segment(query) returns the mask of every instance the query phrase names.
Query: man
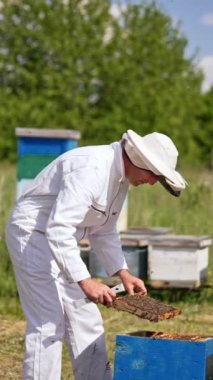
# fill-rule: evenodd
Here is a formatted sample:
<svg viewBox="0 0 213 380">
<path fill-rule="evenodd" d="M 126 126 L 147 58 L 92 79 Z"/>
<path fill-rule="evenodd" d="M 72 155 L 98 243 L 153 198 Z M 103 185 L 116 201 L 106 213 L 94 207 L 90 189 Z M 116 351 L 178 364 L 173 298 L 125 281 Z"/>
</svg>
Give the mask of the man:
<svg viewBox="0 0 213 380">
<path fill-rule="evenodd" d="M 158 181 L 174 195 L 178 196 L 185 187 L 185 182 L 181 175 L 175 170 L 178 152 L 170 138 L 157 132 L 141 137 L 130 129 L 123 136 L 122 140 L 109 145 L 78 148 L 65 153 L 56 159 L 37 176 L 28 190 L 19 198 L 8 222 L 6 230 L 7 243 L 14 269 L 21 302 L 27 320 L 26 337 L 26 346 L 23 370 L 23 380 L 59 380 L 61 373 L 61 351 L 63 339 L 68 344 L 75 380 L 110 380 L 112 377 L 107 357 L 102 319 L 96 304 L 100 303 L 110 307 L 117 294 L 107 286 L 98 282 L 92 278 L 81 258 L 78 243 L 83 238 L 87 236 L 93 250 L 99 257 L 109 276 L 119 275 L 128 293 L 141 292 L 146 295 L 146 289 L 143 281 L 130 273 L 127 267 L 116 228 L 116 223 L 128 190 L 129 184 L 136 186 L 146 183 L 152 185 Z M 90 299 L 88 303 L 78 301 L 86 297 Z"/>
</svg>

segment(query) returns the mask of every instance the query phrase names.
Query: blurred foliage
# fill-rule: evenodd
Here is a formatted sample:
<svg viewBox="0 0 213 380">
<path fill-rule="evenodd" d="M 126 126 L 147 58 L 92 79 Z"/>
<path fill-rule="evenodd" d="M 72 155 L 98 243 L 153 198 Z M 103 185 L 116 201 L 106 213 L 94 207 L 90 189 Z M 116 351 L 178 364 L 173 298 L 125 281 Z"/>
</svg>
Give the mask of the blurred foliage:
<svg viewBox="0 0 213 380">
<path fill-rule="evenodd" d="M 191 170 L 185 170 L 181 172 L 187 180 L 189 184 L 179 198 L 173 197 L 158 183 L 154 187 L 147 186 L 131 187 L 129 193 L 128 216 L 128 226 L 138 226 L 143 225 L 159 227 L 170 227 L 178 234 L 187 234 L 208 235 L 212 233 L 213 229 L 213 221 L 211 216 L 213 213 L 213 176 L 211 171 Z M 213 257 L 211 259 L 213 264 Z"/>
<path fill-rule="evenodd" d="M 119 139 L 124 131 L 129 128 L 143 134 L 156 130 L 167 134 L 173 138 L 182 156 L 182 162 L 190 164 L 203 163 L 209 166 L 211 162 L 210 131 L 212 123 L 212 110 L 211 103 L 212 95 L 202 95 L 201 90 L 202 75 L 195 66 L 195 57 L 185 58 L 185 50 L 188 42 L 178 26 L 174 27 L 172 19 L 161 11 L 154 2 L 149 4 L 142 0 L 138 5 L 128 2 L 125 7 L 114 1 L 112 6 L 118 5 L 119 16 L 113 16 L 110 0 L 71 1 L 53 0 L 2 0 L 0 12 L 0 133 L 0 159 L 6 158 L 15 159 L 16 155 L 15 127 L 29 128 L 74 129 L 80 130 L 82 134 L 81 145 L 106 143 Z"/>
<path fill-rule="evenodd" d="M 6 222 L 9 216 L 9 214 L 15 202 L 16 179 L 15 170 L 15 166 L 10 164 L 6 162 L 1 162 L 0 165 L 0 296 L 7 296 L 7 298 L 17 295 L 17 291 L 16 286 L 14 279 L 13 269 L 11 263 L 7 250 L 4 233 L 5 231 Z"/>
<path fill-rule="evenodd" d="M 213 140 L 212 136 L 213 132 L 213 86 L 207 93 L 203 94 L 202 109 L 198 116 L 198 124 L 199 128 L 195 135 L 195 139 L 200 149 L 201 161 L 207 166 L 213 168 Z"/>
</svg>

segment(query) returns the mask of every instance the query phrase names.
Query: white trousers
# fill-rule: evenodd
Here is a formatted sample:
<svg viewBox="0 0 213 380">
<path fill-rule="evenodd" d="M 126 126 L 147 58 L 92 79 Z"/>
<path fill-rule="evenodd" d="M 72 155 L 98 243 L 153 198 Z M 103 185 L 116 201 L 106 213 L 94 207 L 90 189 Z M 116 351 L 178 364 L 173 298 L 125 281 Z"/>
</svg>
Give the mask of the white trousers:
<svg viewBox="0 0 213 380">
<path fill-rule="evenodd" d="M 74 375 L 76 380 L 113 380 L 107 357 L 102 317 L 96 305 L 92 302 L 86 303 L 74 302 L 85 297 L 85 295 L 77 283 L 70 284 L 66 281 L 52 257 L 48 244 L 43 233 L 36 232 L 30 233 L 20 227 L 12 225 L 8 222 L 6 230 L 7 245 L 13 265 L 20 299 L 27 322 L 25 341 L 25 353 L 22 380 L 61 380 L 61 363 L 62 341 L 67 342 Z"/>
</svg>

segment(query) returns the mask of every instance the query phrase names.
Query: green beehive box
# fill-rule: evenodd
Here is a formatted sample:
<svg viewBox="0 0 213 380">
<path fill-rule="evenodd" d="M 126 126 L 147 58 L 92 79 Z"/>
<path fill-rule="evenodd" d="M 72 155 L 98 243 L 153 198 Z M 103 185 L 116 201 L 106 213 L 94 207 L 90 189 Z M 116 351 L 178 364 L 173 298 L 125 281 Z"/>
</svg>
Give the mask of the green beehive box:
<svg viewBox="0 0 213 380">
<path fill-rule="evenodd" d="M 58 156 L 54 156 L 48 155 L 50 156 L 40 155 L 27 155 L 29 156 L 25 156 L 21 157 L 18 161 L 17 170 L 17 176 L 18 180 L 25 179 L 32 179 L 36 177 L 39 172 L 56 158 Z"/>
</svg>

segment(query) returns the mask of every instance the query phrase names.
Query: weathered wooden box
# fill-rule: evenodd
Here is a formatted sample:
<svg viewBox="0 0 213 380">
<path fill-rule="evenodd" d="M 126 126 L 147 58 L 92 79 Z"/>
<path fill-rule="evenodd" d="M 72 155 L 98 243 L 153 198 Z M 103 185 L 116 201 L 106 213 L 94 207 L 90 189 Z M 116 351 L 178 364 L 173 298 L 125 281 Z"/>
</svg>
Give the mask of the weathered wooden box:
<svg viewBox="0 0 213 380">
<path fill-rule="evenodd" d="M 148 266 L 147 262 L 148 258 L 148 249 L 149 241 L 152 236 L 161 236 L 172 232 L 172 228 L 153 227 L 149 227 L 143 226 L 145 227 L 131 227 L 124 231 L 120 232 L 120 236 L 123 250 L 129 268 L 134 275 L 141 278 L 146 281 L 147 277 L 147 270 Z"/>
<path fill-rule="evenodd" d="M 128 267 L 133 275 L 145 279 L 147 278 L 147 245 L 142 247 L 132 246 L 124 246 L 123 244 L 122 248 Z M 89 255 L 89 262 L 90 272 L 92 276 L 97 277 L 107 277 L 106 271 L 105 270 L 99 261 L 97 256 L 91 251 Z"/>
<path fill-rule="evenodd" d="M 168 235 L 164 236 L 156 236 L 149 240 L 148 263 L 148 276 L 151 286 L 157 288 L 163 287 L 165 288 L 169 287 L 186 288 L 197 288 L 201 286 L 201 284 L 207 280 L 208 272 L 208 265 L 209 247 L 212 242 L 212 238 L 209 236 L 174 235 L 173 235 Z"/>
<path fill-rule="evenodd" d="M 26 128 L 16 128 L 16 135 L 18 139 L 17 144 L 18 151 L 17 174 L 17 199 L 29 187 L 32 181 L 41 170 L 61 154 L 76 147 L 80 136 L 80 131 L 66 130 Z"/>
<path fill-rule="evenodd" d="M 164 235 L 172 232 L 171 228 L 166 228 L 154 227 L 156 228 L 148 227 L 131 227 L 130 229 L 124 230 L 120 232 L 120 237 L 123 251 L 129 268 L 132 273 L 133 274 L 143 279 L 147 279 L 147 259 L 149 240 L 152 236 L 159 235 Z M 108 277 L 104 269 L 101 265 L 96 256 L 92 251 L 89 257 L 89 262 L 91 274 L 96 277 Z"/>
<path fill-rule="evenodd" d="M 162 235 L 167 234 L 172 232 L 171 228 L 151 227 L 132 227 L 120 232 L 120 236 L 123 250 L 127 264 L 132 273 L 132 274 L 145 280 L 147 279 L 147 266 L 148 249 L 149 241 L 150 237 L 157 235 Z"/>
<path fill-rule="evenodd" d="M 183 336 L 175 334 L 167 334 L 142 331 L 134 333 L 129 336 L 118 335 L 116 338 L 116 346 L 114 366 L 114 380 L 213 380 L 213 337 L 191 336 Z"/>
</svg>

